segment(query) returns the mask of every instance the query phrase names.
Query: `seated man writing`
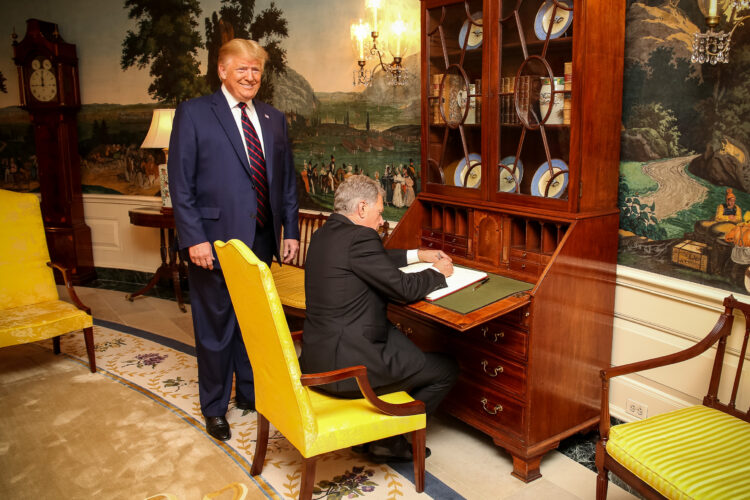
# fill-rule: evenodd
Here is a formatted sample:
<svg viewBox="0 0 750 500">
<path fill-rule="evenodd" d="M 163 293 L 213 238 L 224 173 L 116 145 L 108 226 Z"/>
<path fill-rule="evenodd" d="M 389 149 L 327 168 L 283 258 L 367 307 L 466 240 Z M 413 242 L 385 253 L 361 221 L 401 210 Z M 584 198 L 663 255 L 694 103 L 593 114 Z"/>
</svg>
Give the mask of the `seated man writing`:
<svg viewBox="0 0 750 500">
<path fill-rule="evenodd" d="M 377 394 L 406 390 L 413 398 L 424 401 L 427 415 L 432 414 L 458 378 L 458 365 L 451 357 L 438 353 L 424 353 L 386 318 L 388 300 L 407 303 L 422 299 L 429 293 L 446 285 L 445 278 L 453 273 L 452 260 L 440 250 L 386 250 L 376 230 L 382 225 L 383 189 L 376 181 L 363 175 L 353 175 L 339 185 L 334 196 L 334 212 L 311 239 L 305 266 L 306 315 L 300 364 L 303 372 L 308 373 L 329 371 L 356 365 L 365 365 L 371 386 Z M 411 448 L 404 436 L 398 436 L 369 444 L 365 449 L 374 461 L 412 460 Z M 322 386 L 323 390 L 342 397 L 362 397 L 355 380 L 348 380 Z M 418 273 L 406 274 L 398 268 L 417 261 L 432 262 L 433 266 Z"/>
</svg>

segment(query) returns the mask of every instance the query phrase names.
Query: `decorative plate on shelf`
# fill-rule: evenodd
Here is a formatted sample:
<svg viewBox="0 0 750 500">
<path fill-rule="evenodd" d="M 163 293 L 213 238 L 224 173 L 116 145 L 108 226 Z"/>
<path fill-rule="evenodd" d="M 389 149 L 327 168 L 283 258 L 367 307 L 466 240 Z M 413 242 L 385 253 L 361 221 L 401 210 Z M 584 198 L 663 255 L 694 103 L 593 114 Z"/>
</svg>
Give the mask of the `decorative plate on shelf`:
<svg viewBox="0 0 750 500">
<path fill-rule="evenodd" d="M 466 48 L 469 50 L 473 50 L 479 48 L 482 44 L 483 38 L 482 15 L 481 11 L 472 14 L 472 18 L 476 24 L 472 24 L 468 19 L 464 22 L 459 34 L 459 45 L 463 50 L 468 31 L 468 39 Z"/>
<path fill-rule="evenodd" d="M 516 163 L 515 171 L 512 175 L 510 171 L 503 168 L 499 168 L 498 190 L 501 192 L 516 192 L 523 176 L 523 165 L 520 159 Z M 508 166 L 512 171 L 512 166 L 516 160 L 515 156 L 507 156 L 500 161 L 500 164 Z"/>
<path fill-rule="evenodd" d="M 459 161 L 454 176 L 454 182 L 456 186 L 471 188 L 479 188 L 481 181 L 481 166 L 474 168 L 469 172 L 469 168 L 466 167 L 466 159 L 464 158 Z M 472 166 L 481 164 L 481 156 L 477 154 L 473 153 L 469 155 L 469 164 Z M 469 177 L 466 180 L 467 172 Z"/>
<path fill-rule="evenodd" d="M 572 9 L 573 5 L 571 0 L 557 0 L 558 6 L 556 10 L 554 20 L 552 20 L 552 13 L 555 8 L 555 4 L 553 0 L 545 0 L 538 10 L 535 20 L 534 27 L 535 33 L 538 39 L 545 40 L 549 30 L 550 32 L 550 39 L 559 38 L 570 26 L 573 19 L 573 11 L 564 9 L 560 6 L 565 6 Z"/>
<path fill-rule="evenodd" d="M 548 162 L 544 162 L 537 170 L 532 178 L 531 187 L 531 195 L 544 197 L 547 189 L 547 185 L 551 183 L 548 191 L 545 197 L 554 198 L 560 198 L 564 193 L 568 184 L 568 167 L 566 163 L 559 159 L 551 159 L 552 172 L 550 170 Z M 552 180 L 552 176 L 561 171 L 565 172 Z"/>
</svg>

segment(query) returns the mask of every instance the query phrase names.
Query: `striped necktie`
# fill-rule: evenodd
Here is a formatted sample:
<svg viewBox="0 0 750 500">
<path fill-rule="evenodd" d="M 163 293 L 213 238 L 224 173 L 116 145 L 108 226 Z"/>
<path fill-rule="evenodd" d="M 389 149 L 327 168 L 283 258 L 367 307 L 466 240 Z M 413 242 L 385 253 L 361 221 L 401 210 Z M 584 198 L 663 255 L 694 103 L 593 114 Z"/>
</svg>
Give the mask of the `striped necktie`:
<svg viewBox="0 0 750 500">
<path fill-rule="evenodd" d="M 264 227 L 270 219 L 270 214 L 268 196 L 268 187 L 266 173 L 266 165 L 263 152 L 258 135 L 246 111 L 247 104 L 244 101 L 237 104 L 241 111 L 241 118 L 243 133 L 250 163 L 253 185 L 256 192 L 257 204 L 257 220 L 260 226 Z"/>
</svg>

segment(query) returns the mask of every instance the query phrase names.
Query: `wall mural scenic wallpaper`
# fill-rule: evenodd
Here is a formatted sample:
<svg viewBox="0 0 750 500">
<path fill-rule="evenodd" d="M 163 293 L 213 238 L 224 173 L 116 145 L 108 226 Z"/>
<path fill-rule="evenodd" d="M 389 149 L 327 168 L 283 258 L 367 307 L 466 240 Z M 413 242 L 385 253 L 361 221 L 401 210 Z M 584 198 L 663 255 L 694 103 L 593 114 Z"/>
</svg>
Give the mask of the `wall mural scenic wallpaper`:
<svg viewBox="0 0 750 500">
<path fill-rule="evenodd" d="M 362 173 L 379 178 L 388 191 L 385 218 L 398 221 L 420 188 L 419 99 L 419 55 L 413 52 L 404 62 L 414 77 L 406 87 L 388 87 L 382 74 L 366 89 L 352 87 L 354 56 L 350 46 L 349 23 L 363 16 L 364 1 L 238 0 L 128 0 L 98 3 L 94 9 L 84 0 L 73 0 L 62 6 L 47 0 L 15 1 L 0 23 L 4 32 L 23 34 L 27 17 L 34 17 L 58 23 L 64 40 L 77 44 L 83 105 L 78 118 L 84 192 L 158 196 L 157 166 L 164 161 L 162 151 L 141 149 L 154 107 L 170 107 L 190 96 L 216 89 L 215 61 L 222 31 L 258 39 L 269 48 L 272 58 L 260 97 L 288 114 L 302 208 L 330 211 L 334 186 L 349 173 Z M 733 34 L 728 65 L 691 64 L 692 35 L 706 26 L 695 0 L 628 0 L 619 203 L 621 221 L 619 262 L 623 265 L 740 293 L 750 291 L 750 168 L 748 153 L 750 134 L 750 26 L 740 26 Z M 27 113 L 19 109 L 16 71 L 10 44 L 0 49 L 0 187 L 33 192 L 38 184 L 32 133 Z M 418 0 L 391 0 L 387 3 L 418 26 Z M 160 20 L 180 29 L 159 32 Z M 174 31 L 187 34 L 175 40 Z"/>
</svg>

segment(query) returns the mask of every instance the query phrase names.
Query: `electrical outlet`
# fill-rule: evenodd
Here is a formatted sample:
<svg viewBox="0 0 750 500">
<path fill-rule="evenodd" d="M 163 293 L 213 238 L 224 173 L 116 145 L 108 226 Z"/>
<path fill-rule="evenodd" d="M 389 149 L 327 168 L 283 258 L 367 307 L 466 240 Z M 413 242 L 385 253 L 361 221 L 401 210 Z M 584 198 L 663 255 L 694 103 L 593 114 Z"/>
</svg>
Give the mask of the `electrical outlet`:
<svg viewBox="0 0 750 500">
<path fill-rule="evenodd" d="M 626 413 L 627 413 L 638 418 L 638 419 L 642 419 L 647 417 L 647 405 L 631 399 L 627 399 L 626 406 Z"/>
</svg>

